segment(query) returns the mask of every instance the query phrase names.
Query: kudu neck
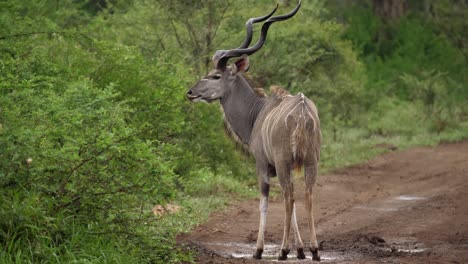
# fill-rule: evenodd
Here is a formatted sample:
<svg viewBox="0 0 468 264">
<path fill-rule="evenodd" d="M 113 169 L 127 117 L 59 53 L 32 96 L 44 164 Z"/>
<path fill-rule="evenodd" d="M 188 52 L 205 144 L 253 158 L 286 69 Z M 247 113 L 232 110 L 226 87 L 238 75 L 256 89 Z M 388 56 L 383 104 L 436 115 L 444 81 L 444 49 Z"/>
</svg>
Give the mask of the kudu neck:
<svg viewBox="0 0 468 264">
<path fill-rule="evenodd" d="M 230 83 L 226 83 L 226 85 L 230 85 L 230 89 L 226 89 L 229 91 L 221 98 L 221 103 L 224 112 L 226 125 L 228 126 L 229 132 L 233 133 L 243 144 L 248 145 L 250 141 L 252 130 L 258 115 L 264 106 L 266 98 L 257 95 L 254 90 L 249 84 L 243 76 L 238 76 L 235 80 Z"/>
</svg>

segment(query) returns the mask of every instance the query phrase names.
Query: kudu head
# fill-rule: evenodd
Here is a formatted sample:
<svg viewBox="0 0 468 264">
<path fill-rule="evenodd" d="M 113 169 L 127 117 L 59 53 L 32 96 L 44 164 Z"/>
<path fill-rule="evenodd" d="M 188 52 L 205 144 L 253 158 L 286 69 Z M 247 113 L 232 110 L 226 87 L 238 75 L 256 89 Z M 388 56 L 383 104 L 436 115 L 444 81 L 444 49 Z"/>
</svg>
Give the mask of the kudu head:
<svg viewBox="0 0 468 264">
<path fill-rule="evenodd" d="M 249 60 L 248 56 L 261 49 L 266 39 L 268 29 L 272 23 L 288 19 L 295 15 L 301 6 L 301 0 L 298 4 L 289 14 L 271 17 L 277 9 L 278 3 L 272 12 L 265 16 L 257 18 L 250 18 L 246 23 L 246 27 L 247 35 L 242 45 L 237 48 L 229 50 L 218 50 L 212 58 L 215 68 L 212 70 L 203 78 L 187 91 L 186 95 L 189 100 L 193 102 L 198 102 L 200 101 L 209 103 L 221 98 L 232 89 L 240 76 L 240 73 L 245 72 L 249 69 Z M 248 47 L 251 42 L 253 33 L 252 28 L 253 24 L 267 20 L 262 26 L 260 38 L 253 47 Z M 232 64 L 227 66 L 228 59 L 238 57 L 239 59 Z"/>
</svg>

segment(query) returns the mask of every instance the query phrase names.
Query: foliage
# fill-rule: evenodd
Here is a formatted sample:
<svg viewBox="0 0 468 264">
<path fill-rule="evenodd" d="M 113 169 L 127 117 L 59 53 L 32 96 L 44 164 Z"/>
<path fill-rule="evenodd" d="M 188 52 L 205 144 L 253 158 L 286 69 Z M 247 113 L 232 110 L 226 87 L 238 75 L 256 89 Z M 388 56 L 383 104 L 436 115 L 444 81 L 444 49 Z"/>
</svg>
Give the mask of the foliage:
<svg viewBox="0 0 468 264">
<path fill-rule="evenodd" d="M 187 88 L 211 68 L 211 57 L 215 50 L 237 47 L 245 36 L 244 22 L 249 18 L 261 15 L 274 6 L 272 1 L 197 1 L 138 0 L 82 1 L 25 1 L 8 0 L 0 2 L 0 262 L 58 263 L 62 262 L 161 263 L 191 262 L 194 256 L 177 248 L 175 234 L 187 231 L 233 196 L 250 197 L 256 193 L 253 161 L 239 154 L 223 134 L 219 105 L 190 105 L 183 96 Z M 346 2 L 304 1 L 300 13 L 293 19 L 272 25 L 264 48 L 252 56 L 250 77 L 258 86 L 281 85 L 294 92 L 303 91 L 318 104 L 323 128 L 322 168 L 328 169 L 357 162 L 384 151 L 374 145 L 390 143 L 402 148 L 417 144 L 433 144 L 445 140 L 458 140 L 468 136 L 466 73 L 467 68 L 464 26 L 458 15 L 451 19 L 448 0 L 435 3 L 433 12 L 428 14 L 421 5 L 412 4 L 413 11 L 396 23 L 387 23 L 372 13 L 367 1 L 341 9 L 335 8 Z M 171 215 L 156 217 L 150 212 L 154 205 L 170 203 L 180 204 L 184 210 Z M 285 13 L 295 5 L 295 1 L 283 1 L 277 13 Z M 254 42 L 260 27 L 256 24 L 254 32 Z"/>
<path fill-rule="evenodd" d="M 413 2 L 408 13 L 397 21 L 389 22 L 372 13 L 372 9 L 366 2 L 360 1 L 348 7 L 346 11 L 340 11 L 349 25 L 343 37 L 351 40 L 365 64 L 368 81 L 365 84 L 365 96 L 361 98 L 371 116 L 366 122 L 371 132 L 380 133 L 387 129 L 380 125 L 387 124 L 389 129 L 398 123 L 400 129 L 411 129 L 411 119 L 416 118 L 421 124 L 408 133 L 415 135 L 422 132 L 420 128 L 433 132 L 439 133 L 447 129 L 460 128 L 459 124 L 465 122 L 463 104 L 467 97 L 468 90 L 465 85 L 468 65 L 462 49 L 453 44 L 453 38 L 458 39 L 457 34 L 465 35 L 461 31 L 455 32 L 442 28 L 434 14 L 441 14 L 440 18 L 450 21 L 445 27 L 457 26 L 459 22 L 456 16 L 451 20 L 446 16 L 448 1 L 430 4 L 431 12 L 427 11 L 428 7 Z M 403 121 L 404 117 L 408 118 L 407 122 Z"/>
<path fill-rule="evenodd" d="M 52 261 L 55 254 L 49 254 L 51 249 L 56 253 L 72 251 L 74 255 L 60 254 L 60 259 L 78 258 L 99 259 L 100 253 L 88 256 L 81 256 L 76 252 L 81 246 L 98 237 L 99 243 L 107 243 L 117 236 L 123 237 L 115 245 L 138 253 L 131 258 L 158 259 L 168 254 L 164 251 L 153 249 L 163 246 L 157 240 L 151 241 L 144 235 L 157 225 L 151 213 L 152 205 L 164 203 L 175 196 L 175 173 L 164 143 L 156 137 L 147 138 L 148 130 L 157 131 L 157 127 L 151 124 L 137 122 L 138 114 L 131 97 L 125 100 L 117 90 L 117 84 L 110 83 L 103 85 L 82 75 L 74 76 L 79 71 L 88 71 L 90 67 L 80 68 L 83 62 L 88 66 L 85 55 L 80 53 L 83 48 L 56 42 L 53 37 L 50 44 L 57 56 L 63 47 L 70 55 L 68 62 L 78 53 L 77 71 L 67 73 L 60 56 L 56 62 L 48 56 L 50 49 L 34 49 L 23 59 L 5 58 L 1 81 L 2 129 L 0 137 L 1 154 L 2 222 L 2 241 L 14 247 L 4 244 L 3 252 L 11 257 L 37 262 Z M 69 240 L 75 236 L 74 232 L 83 233 L 83 241 L 77 240 L 75 245 L 69 245 Z M 115 256 L 113 252 L 109 258 L 127 259 L 122 256 Z M 21 245 L 29 245 L 27 250 L 15 248 Z M 24 191 L 17 196 L 18 189 Z M 100 53 L 105 58 L 110 55 Z"/>
</svg>

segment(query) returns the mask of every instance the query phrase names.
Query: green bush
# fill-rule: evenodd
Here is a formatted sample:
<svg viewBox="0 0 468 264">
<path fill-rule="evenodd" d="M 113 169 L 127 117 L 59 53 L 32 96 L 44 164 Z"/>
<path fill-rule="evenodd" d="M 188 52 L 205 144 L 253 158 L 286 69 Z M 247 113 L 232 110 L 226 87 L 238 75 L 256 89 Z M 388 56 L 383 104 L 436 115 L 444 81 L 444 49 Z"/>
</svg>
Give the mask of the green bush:
<svg viewBox="0 0 468 264">
<path fill-rule="evenodd" d="M 8 225 L 2 227 L 2 241 L 9 243 L 32 243 L 31 252 L 23 252 L 23 258 L 39 262 L 49 260 L 53 256 L 47 253 L 48 248 L 34 248 L 36 244 L 41 247 L 45 245 L 36 239 L 54 239 L 56 231 L 61 235 L 60 241 L 50 241 L 51 247 L 61 250 L 73 236 L 72 230 L 67 226 L 75 226 L 79 231 L 104 237 L 109 234 L 109 241 L 116 233 L 125 236 L 130 247 L 141 243 L 141 235 L 145 229 L 150 230 L 152 225 L 143 225 L 152 219 L 151 211 L 152 205 L 163 204 L 174 195 L 174 172 L 155 142 L 141 140 L 138 135 L 145 131 L 132 126 L 130 119 L 133 111 L 126 101 L 117 101 L 119 95 L 112 86 L 97 90 L 89 81 L 84 80 L 69 84 L 61 93 L 50 89 L 41 89 L 37 86 L 26 82 L 2 98 L 2 130 L 0 138 L 2 170 L 0 174 L 2 193 L 2 219 L 14 219 L 18 217 L 35 225 L 25 224 L 20 221 L 9 221 Z M 16 199 L 21 203 L 32 203 L 29 207 L 20 212 L 9 206 Z M 29 195 L 18 199 L 14 194 L 19 190 L 24 190 Z M 142 251 L 150 250 L 156 244 L 152 244 L 137 250 Z M 3 250 L 8 254 L 15 256 L 15 248 Z M 29 235 L 37 231 L 40 236 Z M 24 213 L 31 209 L 31 216 Z M 152 253 L 149 258 L 156 257 Z M 24 229 L 30 231 L 15 231 Z M 36 224 L 34 218 L 39 220 Z"/>
<path fill-rule="evenodd" d="M 387 136 L 400 134 L 411 137 L 423 134 L 439 134 L 447 130 L 459 129 L 466 120 L 464 106 L 468 90 L 465 86 L 468 66 L 463 52 L 451 39 L 456 38 L 462 32 L 448 32 L 438 25 L 437 19 L 433 18 L 425 12 L 417 5 L 412 6 L 405 16 L 389 21 L 375 15 L 369 3 L 360 3 L 348 4 L 346 10 L 338 10 L 348 25 L 344 34 L 344 38 L 351 40 L 365 65 L 367 78 L 363 95 L 359 98 L 368 113 L 363 115 L 360 124 L 369 129 L 369 133 Z M 440 8 L 439 4 L 435 4 L 434 8 Z M 447 5 L 447 0 L 442 5 Z"/>
<path fill-rule="evenodd" d="M 427 129 L 427 122 L 425 122 L 426 115 L 424 115 L 424 106 L 419 102 L 408 102 L 390 98 L 383 99 L 371 109 L 365 122 L 367 124 L 367 128 L 370 133 L 382 136 L 393 136 L 398 135 L 410 137 L 417 134 L 421 133 Z"/>
</svg>

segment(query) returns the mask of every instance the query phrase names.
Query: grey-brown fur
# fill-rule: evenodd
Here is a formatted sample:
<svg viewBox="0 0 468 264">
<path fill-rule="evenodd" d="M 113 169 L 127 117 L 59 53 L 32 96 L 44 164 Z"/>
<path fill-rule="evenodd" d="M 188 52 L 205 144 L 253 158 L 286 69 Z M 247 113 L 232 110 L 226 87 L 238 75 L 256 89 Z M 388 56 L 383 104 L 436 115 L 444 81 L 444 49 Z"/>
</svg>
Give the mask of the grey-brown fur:
<svg viewBox="0 0 468 264">
<path fill-rule="evenodd" d="M 224 120 L 226 129 L 232 138 L 255 157 L 256 163 L 257 178 L 261 194 L 260 203 L 260 222 L 254 258 L 261 258 L 264 246 L 264 234 L 265 230 L 270 182 L 270 178 L 276 175 L 282 188 L 285 206 L 285 217 L 283 239 L 278 260 L 285 260 L 290 250 L 289 243 L 289 234 L 292 224 L 294 233 L 298 258 L 305 258 L 302 241 L 297 223 L 294 200 L 294 175 L 304 177 L 305 187 L 305 201 L 310 237 L 310 248 L 314 260 L 320 260 L 313 218 L 313 187 L 316 181 L 321 141 L 320 123 L 316 107 L 313 102 L 302 94 L 291 95 L 284 89 L 277 87 L 272 87 L 272 95 L 267 97 L 257 94 L 247 81 L 243 74 L 249 67 L 249 58 L 244 54 L 251 54 L 261 47 L 258 43 L 265 40 L 267 30 L 269 25 L 274 22 L 286 19 L 294 15 L 300 7 L 300 3 L 289 15 L 272 17 L 265 22 L 259 42 L 251 48 L 243 48 L 225 51 L 217 51 L 213 59 L 216 68 L 191 88 L 187 93 L 187 98 L 194 102 L 203 101 L 209 103 L 219 99 L 224 115 Z M 227 59 L 240 55 L 238 60 L 230 66 L 226 66 Z M 230 57 L 223 57 L 228 53 Z"/>
</svg>

